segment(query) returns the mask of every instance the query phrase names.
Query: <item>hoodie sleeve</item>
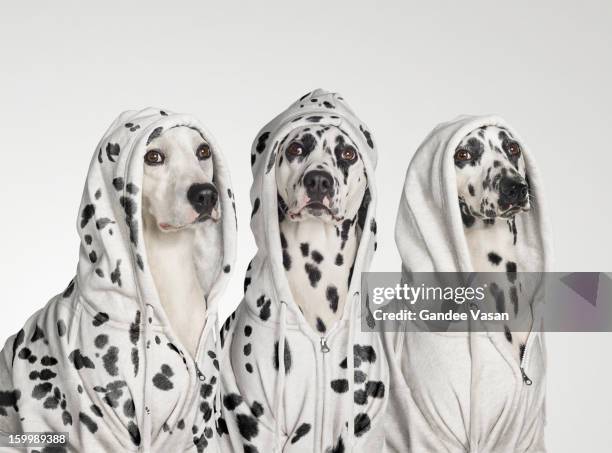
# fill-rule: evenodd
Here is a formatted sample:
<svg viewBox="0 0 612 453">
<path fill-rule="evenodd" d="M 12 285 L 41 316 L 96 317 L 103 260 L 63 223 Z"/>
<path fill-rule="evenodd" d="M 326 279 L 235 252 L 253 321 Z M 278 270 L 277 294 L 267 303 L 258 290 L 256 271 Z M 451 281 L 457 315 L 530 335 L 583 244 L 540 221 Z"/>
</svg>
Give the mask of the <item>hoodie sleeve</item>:
<svg viewBox="0 0 612 453">
<path fill-rule="evenodd" d="M 6 433 L 17 433 L 21 431 L 17 404 L 21 396 L 20 391 L 14 387 L 13 370 L 13 363 L 19 347 L 24 342 L 24 331 L 22 328 L 19 333 L 12 336 L 7 340 L 0 356 L 0 431 Z"/>
</svg>

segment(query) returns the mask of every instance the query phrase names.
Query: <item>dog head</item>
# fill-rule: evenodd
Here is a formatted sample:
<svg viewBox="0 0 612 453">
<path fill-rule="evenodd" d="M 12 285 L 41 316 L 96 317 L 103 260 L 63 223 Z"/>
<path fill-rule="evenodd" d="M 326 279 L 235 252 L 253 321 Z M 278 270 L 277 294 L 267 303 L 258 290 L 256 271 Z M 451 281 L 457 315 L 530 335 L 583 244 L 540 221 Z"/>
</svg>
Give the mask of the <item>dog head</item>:
<svg viewBox="0 0 612 453">
<path fill-rule="evenodd" d="M 147 144 L 144 160 L 143 191 L 143 205 L 145 212 L 153 217 L 159 229 L 166 232 L 175 231 L 188 228 L 210 219 L 217 222 L 220 217 L 220 209 L 218 201 L 218 192 L 213 182 L 213 150 L 198 130 L 185 126 L 178 126 L 166 130 Z"/>
<path fill-rule="evenodd" d="M 283 139 L 276 157 L 276 180 L 279 198 L 279 204 L 283 206 L 286 216 L 291 221 L 300 221 L 311 217 L 327 223 L 340 223 L 345 219 L 352 219 L 357 213 L 367 187 L 367 180 L 363 158 L 356 143 L 347 132 L 336 126 L 316 125 L 296 128 Z"/>
<path fill-rule="evenodd" d="M 497 126 L 485 126 L 473 131 L 464 138 L 456 149 L 454 156 L 458 193 L 460 201 L 474 216 L 486 219 L 492 219 L 496 217 L 511 218 L 521 211 L 526 211 L 530 209 L 530 197 L 525 164 L 520 143 L 514 139 L 509 131 Z"/>
</svg>

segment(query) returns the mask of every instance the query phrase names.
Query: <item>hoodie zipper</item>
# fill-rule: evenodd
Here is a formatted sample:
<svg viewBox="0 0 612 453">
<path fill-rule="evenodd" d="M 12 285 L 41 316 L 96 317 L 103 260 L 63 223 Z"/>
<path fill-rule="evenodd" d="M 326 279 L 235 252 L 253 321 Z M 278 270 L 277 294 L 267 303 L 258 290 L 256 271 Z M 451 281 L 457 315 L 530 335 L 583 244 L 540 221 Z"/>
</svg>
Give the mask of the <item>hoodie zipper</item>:
<svg viewBox="0 0 612 453">
<path fill-rule="evenodd" d="M 327 342 L 327 338 L 322 336 L 320 339 L 320 348 L 321 352 L 326 353 L 327 353 L 331 350 L 330 349 Z"/>
<path fill-rule="evenodd" d="M 533 333 L 531 333 L 528 338 L 526 343 L 524 353 L 520 365 L 520 369 L 522 378 L 525 385 L 532 386 L 533 382 L 526 373 L 525 369 L 527 368 L 528 364 L 528 358 L 531 344 L 533 336 Z"/>
</svg>

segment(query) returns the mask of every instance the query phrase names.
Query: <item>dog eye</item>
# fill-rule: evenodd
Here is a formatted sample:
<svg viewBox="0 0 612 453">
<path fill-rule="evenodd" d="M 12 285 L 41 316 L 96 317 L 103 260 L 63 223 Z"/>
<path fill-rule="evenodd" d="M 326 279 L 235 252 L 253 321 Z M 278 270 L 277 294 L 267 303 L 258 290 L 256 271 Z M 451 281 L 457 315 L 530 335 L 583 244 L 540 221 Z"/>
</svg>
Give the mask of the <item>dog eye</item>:
<svg viewBox="0 0 612 453">
<path fill-rule="evenodd" d="M 341 156 L 343 160 L 351 161 L 355 159 L 357 155 L 357 153 L 355 149 L 351 147 L 347 147 L 342 150 Z"/>
<path fill-rule="evenodd" d="M 146 153 L 144 158 L 146 163 L 150 165 L 160 165 L 164 163 L 165 157 L 163 153 L 162 153 L 158 150 L 151 150 Z"/>
<path fill-rule="evenodd" d="M 519 156 L 521 153 L 521 149 L 519 144 L 515 142 L 509 142 L 507 146 L 507 152 L 512 156 Z"/>
<path fill-rule="evenodd" d="M 303 154 L 303 149 L 302 145 L 296 142 L 292 142 L 289 146 L 287 150 L 287 153 L 293 156 L 298 156 Z"/>
<path fill-rule="evenodd" d="M 211 152 L 210 147 L 206 144 L 201 144 L 196 151 L 196 155 L 199 160 L 204 160 L 210 157 L 212 153 Z"/>
<path fill-rule="evenodd" d="M 467 161 L 472 159 L 472 154 L 468 151 L 464 149 L 459 149 L 455 154 L 454 159 L 460 161 Z"/>
</svg>

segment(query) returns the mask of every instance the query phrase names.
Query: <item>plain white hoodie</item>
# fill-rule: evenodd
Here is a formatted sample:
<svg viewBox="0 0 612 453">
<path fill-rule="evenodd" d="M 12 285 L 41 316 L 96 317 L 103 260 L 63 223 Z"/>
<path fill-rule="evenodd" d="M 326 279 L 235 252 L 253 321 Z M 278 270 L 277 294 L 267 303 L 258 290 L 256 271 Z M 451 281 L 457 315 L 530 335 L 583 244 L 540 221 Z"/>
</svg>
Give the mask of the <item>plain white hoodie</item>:
<svg viewBox="0 0 612 453">
<path fill-rule="evenodd" d="M 520 365 L 502 332 L 419 332 L 414 330 L 384 334 L 391 376 L 388 415 L 385 425 L 387 445 L 390 451 L 404 452 L 493 453 L 544 452 L 545 353 L 541 328 L 542 320 L 536 315 Z M 521 143 L 531 190 L 537 201 L 537 208 L 516 216 L 519 239 L 517 252 L 520 261 L 529 263 L 531 271 L 549 271 L 551 243 L 540 177 L 531 154 L 516 132 L 499 117 L 463 117 L 438 125 L 425 140 L 415 154 L 407 172 L 396 223 L 396 241 L 402 261 L 404 277 L 410 272 L 473 272 L 459 207 L 453 156 L 460 141 L 469 133 L 484 125 L 496 125 L 506 128 Z M 538 291 L 533 297 L 542 297 Z"/>
</svg>

